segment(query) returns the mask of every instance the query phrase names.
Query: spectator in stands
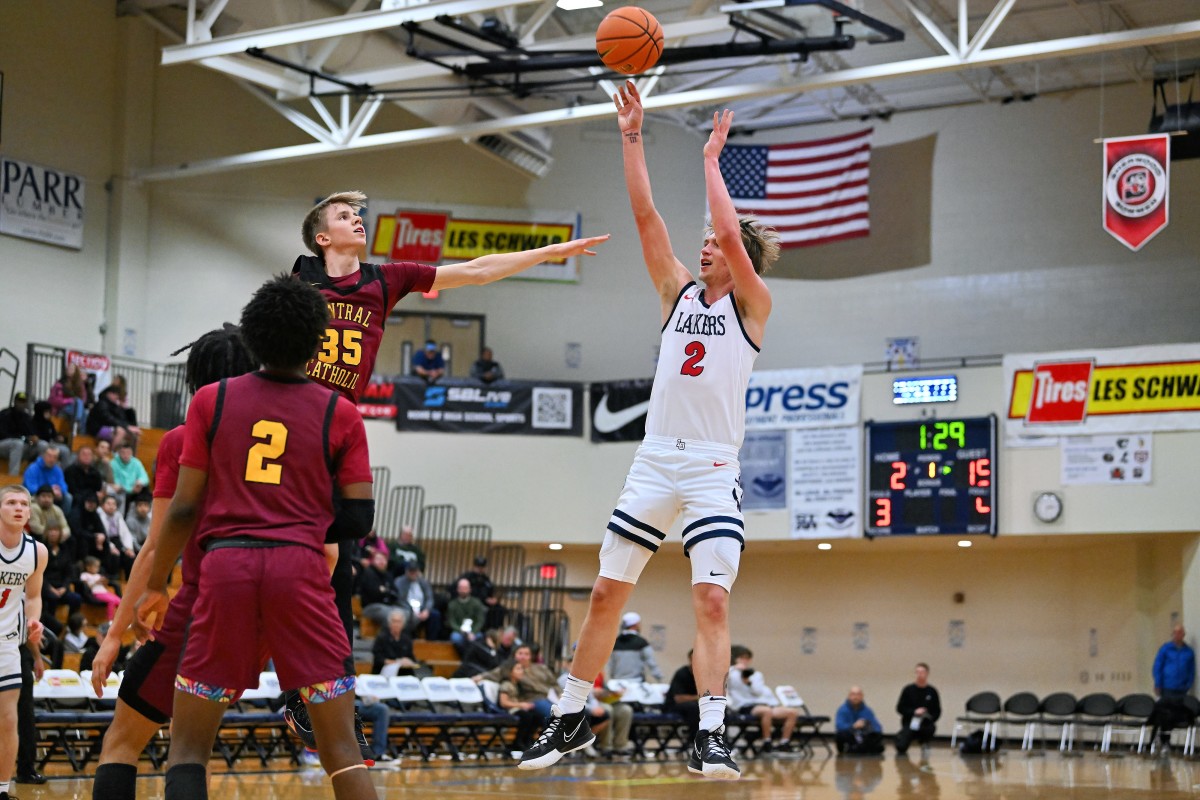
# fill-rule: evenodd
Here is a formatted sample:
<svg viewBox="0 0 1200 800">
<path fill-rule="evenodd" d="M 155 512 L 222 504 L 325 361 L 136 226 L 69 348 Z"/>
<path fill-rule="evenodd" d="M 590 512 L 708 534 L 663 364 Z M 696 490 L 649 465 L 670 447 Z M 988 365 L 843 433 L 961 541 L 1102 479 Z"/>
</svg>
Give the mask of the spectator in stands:
<svg viewBox="0 0 1200 800">
<path fill-rule="evenodd" d="M 546 665 L 534 662 L 533 649 L 529 644 L 522 644 L 516 648 L 513 659 L 502 665 L 497 672 L 484 674 L 493 680 L 511 674 L 511 668 L 514 663 L 521 666 L 523 675 L 516 681 L 518 702 L 533 704 L 529 708 L 538 715 L 539 726 L 544 725 L 551 715 L 552 703 L 549 695 L 553 691 L 557 697 L 558 682 L 556 676 Z"/>
<path fill-rule="evenodd" d="M 460 576 L 459 580 L 466 578 L 471 586 L 471 594 L 482 602 L 487 609 L 487 615 L 485 621 L 485 627 L 499 627 L 503 625 L 505 610 L 499 601 L 494 584 L 487 572 L 488 560 L 484 555 L 476 555 L 473 560 L 473 565 L 471 569 Z"/>
<path fill-rule="evenodd" d="M 108 579 L 100 570 L 101 564 L 100 560 L 94 556 L 89 556 L 83 559 L 84 570 L 80 577 L 91 599 L 107 605 L 107 618 L 111 620 L 120 601 L 119 596 L 113 591 Z"/>
<path fill-rule="evenodd" d="M 429 384 L 434 383 L 445 374 L 445 361 L 436 344 L 433 340 L 427 340 L 424 349 L 415 353 L 412 359 L 412 374 L 422 378 Z"/>
<path fill-rule="evenodd" d="M 124 518 L 133 537 L 135 545 L 134 549 L 139 551 L 148 537 L 152 518 L 152 496 L 148 490 L 144 490 L 133 498 L 134 502 Z"/>
<path fill-rule="evenodd" d="M 122 375 L 115 375 L 111 384 L 118 389 L 118 402 L 123 411 L 124 416 L 129 425 L 133 426 L 137 426 L 137 417 L 136 410 L 130 406 L 127 379 Z"/>
<path fill-rule="evenodd" d="M 426 565 L 425 553 L 414 541 L 414 533 L 411 525 L 404 525 L 401 529 L 398 543 L 392 546 L 392 570 L 398 574 L 404 572 L 408 563 L 415 562 L 421 571 L 425 571 Z"/>
<path fill-rule="evenodd" d="M 110 622 L 104 622 L 99 625 L 95 639 L 89 639 L 89 643 L 84 649 L 80 664 L 80 672 L 92 669 L 94 659 L 110 629 Z M 124 670 L 125 663 L 131 652 L 131 646 L 121 646 L 112 668 L 114 673 Z"/>
<path fill-rule="evenodd" d="M 378 697 L 363 695 L 358 695 L 355 705 L 356 712 L 363 721 L 371 723 L 372 731 L 370 745 L 374 755 L 374 760 L 378 762 L 389 762 L 394 760 L 388 751 L 389 745 L 390 710 L 385 703 L 380 702 Z"/>
<path fill-rule="evenodd" d="M 387 618 L 387 624 L 376 637 L 372 650 L 373 654 L 372 673 L 391 676 L 400 674 L 409 675 L 421 665 L 416 661 L 413 649 L 413 640 L 407 629 L 406 619 L 407 615 L 403 609 L 394 609 Z"/>
<path fill-rule="evenodd" d="M 83 371 L 78 365 L 73 363 L 67 365 L 60 379 L 53 384 L 48 398 L 54 415 L 71 420 L 73 432 L 78 432 L 85 429 L 88 404 L 88 392 Z"/>
<path fill-rule="evenodd" d="M 798 709 L 782 705 L 774 693 L 766 684 L 762 673 L 752 667 L 753 654 L 749 648 L 735 645 L 731 650 L 732 663 L 727 680 L 728 707 L 743 715 L 750 715 L 758 718 L 766 749 L 775 752 L 787 750 L 798 719 Z M 776 721 L 782 722 L 779 740 L 774 738 L 774 725 Z"/>
<path fill-rule="evenodd" d="M 534 734 L 545 720 L 537 709 L 534 700 L 521 700 L 521 685 L 525 676 L 525 668 L 520 662 L 509 661 L 497 669 L 499 679 L 498 703 L 501 708 L 516 717 L 518 722 L 511 754 L 513 758 L 520 758 L 522 752 L 533 744 Z"/>
<path fill-rule="evenodd" d="M 54 496 L 54 502 L 69 513 L 71 509 L 71 500 L 63 470 L 59 463 L 59 453 L 57 449 L 51 448 L 45 451 L 28 466 L 24 474 L 23 483 L 32 494 L 42 486 L 49 485 Z"/>
<path fill-rule="evenodd" d="M 107 539 L 98 511 L 100 498 L 94 494 L 84 494 L 76 508 L 68 515 L 74 543 L 76 561 L 81 561 L 86 555 L 97 555 L 103 562 L 108 558 Z M 102 538 L 98 543 L 95 537 L 98 533 Z"/>
<path fill-rule="evenodd" d="M 871 709 L 865 704 L 863 690 L 857 685 L 850 688 L 847 699 L 837 711 L 835 717 L 836 743 L 839 754 L 879 754 L 883 752 L 882 727 Z"/>
<path fill-rule="evenodd" d="M 514 657 L 516 648 L 522 644 L 517 628 L 511 626 L 507 626 L 501 630 L 497 642 L 497 651 L 501 661 L 509 660 Z"/>
<path fill-rule="evenodd" d="M 411 609 L 408 620 L 408 631 L 415 636 L 419 629 L 424 629 L 425 638 L 429 640 L 440 639 L 442 626 L 441 615 L 435 606 L 435 596 L 431 585 L 422 575 L 420 568 L 414 562 L 406 565 L 406 573 L 395 580 L 395 592 L 398 604 L 407 610 Z"/>
<path fill-rule="evenodd" d="M 69 617 L 67 625 L 67 632 L 61 639 L 65 653 L 83 653 L 89 642 L 95 642 L 84 630 L 85 618 L 81 613 L 72 613 Z"/>
<path fill-rule="evenodd" d="M 936 689 L 928 683 L 929 666 L 923 662 L 916 665 L 914 682 L 903 688 L 896 707 L 897 712 L 901 717 L 901 727 L 895 738 L 896 754 L 905 754 L 912 741 L 916 740 L 924 747 L 928 746 L 935 734 L 937 721 L 941 712 L 939 695 Z"/>
<path fill-rule="evenodd" d="M 140 430 L 135 424 L 131 424 L 126 410 L 121 404 L 119 387 L 110 385 L 101 391 L 98 399 L 88 415 L 86 427 L 88 434 L 96 438 L 111 442 L 113 446 L 118 447 L 127 440 L 136 444 L 136 437 L 140 434 Z"/>
<path fill-rule="evenodd" d="M 689 650 L 687 655 L 688 663 L 677 670 L 672 677 L 665 695 L 663 709 L 664 713 L 675 713 L 682 717 L 689 730 L 689 742 L 694 739 L 699 730 L 700 716 L 698 701 L 699 695 L 692 665 L 693 651 Z"/>
<path fill-rule="evenodd" d="M 97 468 L 100 472 L 105 484 L 105 490 L 96 494 L 102 495 L 113 493 L 115 483 L 112 470 L 113 450 L 111 441 L 104 439 L 97 440 L 95 451 L 96 457 L 95 462 Z"/>
<path fill-rule="evenodd" d="M 115 484 L 117 489 L 113 494 L 118 497 L 120 507 L 124 508 L 128 498 L 138 494 L 149 486 L 149 477 L 144 465 L 140 460 L 133 455 L 133 447 L 131 442 L 127 440 L 117 447 L 117 457 L 112 460 L 111 464 Z"/>
<path fill-rule="evenodd" d="M 56 428 L 51 415 L 51 405 L 45 401 L 39 401 L 34 404 L 33 421 L 37 441 L 35 452 L 39 455 L 51 447 L 59 451 L 60 463 L 63 467 L 69 466 L 73 459 L 73 455 L 70 448 L 66 443 L 66 439 Z"/>
<path fill-rule="evenodd" d="M 21 474 L 21 465 L 26 457 L 27 448 L 36 447 L 37 439 L 32 417 L 28 409 L 28 399 L 25 392 L 16 392 L 10 407 L 0 411 L 0 459 L 8 458 L 8 474 L 14 475 Z"/>
<path fill-rule="evenodd" d="M 369 534 L 358 542 L 358 546 L 360 551 L 360 563 L 364 571 L 370 567 L 373 553 L 380 550 L 384 555 L 386 560 L 390 559 L 390 552 L 386 543 L 373 528 Z"/>
<path fill-rule="evenodd" d="M 383 551 L 375 550 L 368 561 L 368 566 L 358 576 L 359 595 L 363 606 L 362 611 L 363 616 L 381 627 L 387 625 L 389 617 L 397 607 L 397 596 L 393 589 L 393 577 L 388 568 L 387 556 Z"/>
<path fill-rule="evenodd" d="M 74 505 L 78 505 L 83 495 L 88 494 L 93 494 L 97 495 L 105 493 L 105 481 L 102 473 L 96 464 L 96 452 L 91 446 L 83 446 L 76 454 L 74 462 L 64 469 L 64 476 Z"/>
<path fill-rule="evenodd" d="M 448 603 L 447 616 L 450 640 L 461 658 L 464 654 L 468 645 L 481 635 L 485 628 L 487 609 L 480 600 L 472 595 L 470 581 L 461 577 L 456 584 L 456 596 Z"/>
<path fill-rule="evenodd" d="M 629 611 L 622 616 L 622 630 L 617 639 L 607 665 L 607 676 L 613 680 L 630 680 L 643 681 L 647 672 L 656 681 L 661 682 L 664 678 L 654 656 L 652 647 L 640 634 L 641 617 L 637 612 Z"/>
<path fill-rule="evenodd" d="M 63 532 L 56 522 L 49 522 L 44 528 L 44 542 L 47 548 L 48 556 L 43 578 L 42 591 L 42 624 L 60 638 L 63 632 L 63 626 L 56 616 L 56 610 L 60 605 L 67 604 L 70 614 L 74 615 L 80 610 L 82 597 L 72 589 L 76 576 L 76 562 L 72 550 L 63 546 Z"/>
<path fill-rule="evenodd" d="M 41 541 L 45 541 L 45 529 L 51 525 L 58 527 L 63 541 L 70 536 L 71 530 L 65 514 L 54 502 L 54 494 L 52 485 L 45 484 L 37 488 L 34 498 L 34 502 L 30 509 L 30 515 L 27 525 L 28 529 Z"/>
<path fill-rule="evenodd" d="M 1162 645 L 1156 655 L 1152 670 L 1156 695 L 1163 698 L 1182 698 L 1191 692 L 1195 678 L 1195 655 L 1193 650 L 1185 641 L 1186 632 L 1182 624 L 1178 623 L 1173 627 L 1171 640 Z"/>
<path fill-rule="evenodd" d="M 117 497 L 108 494 L 102 501 L 99 514 L 109 542 L 116 545 L 121 572 L 127 577 L 132 566 L 138 548 L 132 534 L 120 512 Z"/>
<path fill-rule="evenodd" d="M 496 669 L 502 662 L 497 649 L 500 632 L 495 629 L 489 629 L 467 645 L 461 659 L 461 662 L 453 677 L 469 677 L 476 678 L 483 673 Z"/>
<path fill-rule="evenodd" d="M 484 347 L 481 351 L 480 358 L 473 363 L 471 370 L 471 377 L 484 383 L 489 384 L 495 381 L 503 381 L 505 377 L 502 366 L 493 357 L 493 350 L 489 347 Z"/>
</svg>

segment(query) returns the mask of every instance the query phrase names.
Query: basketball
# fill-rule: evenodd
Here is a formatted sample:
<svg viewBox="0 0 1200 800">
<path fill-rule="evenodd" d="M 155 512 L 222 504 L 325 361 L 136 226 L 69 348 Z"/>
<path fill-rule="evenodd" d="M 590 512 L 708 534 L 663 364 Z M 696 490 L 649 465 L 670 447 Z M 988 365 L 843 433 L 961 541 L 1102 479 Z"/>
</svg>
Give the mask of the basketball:
<svg viewBox="0 0 1200 800">
<path fill-rule="evenodd" d="M 639 74 L 653 67 L 659 59 L 663 50 L 663 36 L 661 26 L 654 16 L 644 9 L 632 6 L 615 9 L 604 18 L 597 29 L 596 40 L 597 51 L 605 65 L 612 70 L 629 75 Z"/>
</svg>

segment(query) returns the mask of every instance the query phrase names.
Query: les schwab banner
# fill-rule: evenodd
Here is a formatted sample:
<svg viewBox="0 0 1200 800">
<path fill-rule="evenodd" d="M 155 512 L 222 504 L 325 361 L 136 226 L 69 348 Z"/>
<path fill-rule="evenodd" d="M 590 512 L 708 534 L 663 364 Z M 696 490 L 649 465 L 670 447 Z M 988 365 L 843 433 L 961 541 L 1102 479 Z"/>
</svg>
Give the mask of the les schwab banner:
<svg viewBox="0 0 1200 800">
<path fill-rule="evenodd" d="M 370 258 L 388 261 L 413 261 L 435 264 L 451 261 L 465 261 L 489 254 L 527 250 L 579 238 L 580 216 L 574 212 L 538 211 L 456 206 L 446 209 L 417 209 L 402 203 L 376 200 L 364 214 L 364 219 L 373 219 L 374 225 L 370 248 Z M 577 258 L 571 258 L 537 265 L 521 273 L 517 278 L 566 282 L 579 282 Z"/>
<path fill-rule="evenodd" d="M 1006 436 L 1014 437 L 1073 435 L 1102 433 L 1200 429 L 1200 343 L 1100 350 L 1008 355 L 1004 357 L 1003 366 L 1008 395 Z"/>
</svg>

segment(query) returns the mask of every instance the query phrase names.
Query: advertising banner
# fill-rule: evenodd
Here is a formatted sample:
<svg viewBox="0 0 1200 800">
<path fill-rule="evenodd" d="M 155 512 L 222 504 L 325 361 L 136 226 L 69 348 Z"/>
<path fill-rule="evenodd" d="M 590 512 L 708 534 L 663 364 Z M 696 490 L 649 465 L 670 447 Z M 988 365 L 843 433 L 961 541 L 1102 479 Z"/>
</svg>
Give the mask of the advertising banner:
<svg viewBox="0 0 1200 800">
<path fill-rule="evenodd" d="M 752 372 L 750 376 L 746 400 L 746 430 L 832 427 L 859 424 L 863 367 L 859 364 L 849 366 Z"/>
<path fill-rule="evenodd" d="M 82 176 L 0 156 L 0 233 L 80 250 L 83 246 L 83 225 L 85 194 L 85 182 Z"/>
<path fill-rule="evenodd" d="M 485 386 L 472 381 L 452 380 L 429 385 L 419 380 L 404 380 L 393 383 L 397 429 L 401 431 L 432 431 L 464 433 L 582 436 L 582 384 L 553 382 L 522 382 L 508 381 Z"/>
<path fill-rule="evenodd" d="M 646 419 L 653 380 L 646 378 L 642 379 L 594 383 L 590 384 L 591 442 L 641 441 L 644 437 Z"/>
<path fill-rule="evenodd" d="M 1061 481 L 1063 485 L 1096 484 L 1118 485 L 1125 484 L 1149 484 L 1152 479 L 1152 433 L 1063 437 L 1061 446 L 1062 466 Z"/>
<path fill-rule="evenodd" d="M 739 455 L 743 492 L 742 511 L 784 510 L 787 505 L 787 474 L 788 452 L 787 431 L 751 431 L 746 434 Z"/>
<path fill-rule="evenodd" d="M 836 428 L 804 429 L 790 431 L 791 488 L 789 509 L 791 537 L 798 539 L 860 537 L 863 531 L 863 522 L 857 514 L 862 507 L 861 488 L 862 433 L 858 427 L 845 426 Z"/>
<path fill-rule="evenodd" d="M 1010 439 L 1024 437 L 1200 429 L 1200 343 L 1083 351 L 1005 355 L 1003 366 L 1008 395 L 1005 435 Z"/>
</svg>

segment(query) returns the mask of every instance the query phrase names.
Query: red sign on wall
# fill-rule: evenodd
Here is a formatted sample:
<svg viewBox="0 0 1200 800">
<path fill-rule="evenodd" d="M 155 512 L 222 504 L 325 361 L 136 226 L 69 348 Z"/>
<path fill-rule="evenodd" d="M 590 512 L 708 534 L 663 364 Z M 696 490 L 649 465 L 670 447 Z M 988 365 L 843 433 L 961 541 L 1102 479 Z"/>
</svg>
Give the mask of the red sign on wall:
<svg viewBox="0 0 1200 800">
<path fill-rule="evenodd" d="M 1028 423 L 1050 423 L 1081 422 L 1086 418 L 1087 403 L 1093 365 L 1092 360 L 1073 362 L 1041 363 L 1035 364 L 1033 392 L 1026 417 Z"/>
<path fill-rule="evenodd" d="M 1136 252 L 1168 224 L 1168 207 L 1170 136 L 1164 135 L 1125 137 L 1104 140 L 1103 222 L 1105 230 L 1132 250 Z"/>
<path fill-rule="evenodd" d="M 413 212 L 401 212 L 396 214 L 395 230 L 390 257 L 395 261 L 414 261 L 437 264 L 441 259 L 448 215 L 444 214 Z"/>
</svg>

